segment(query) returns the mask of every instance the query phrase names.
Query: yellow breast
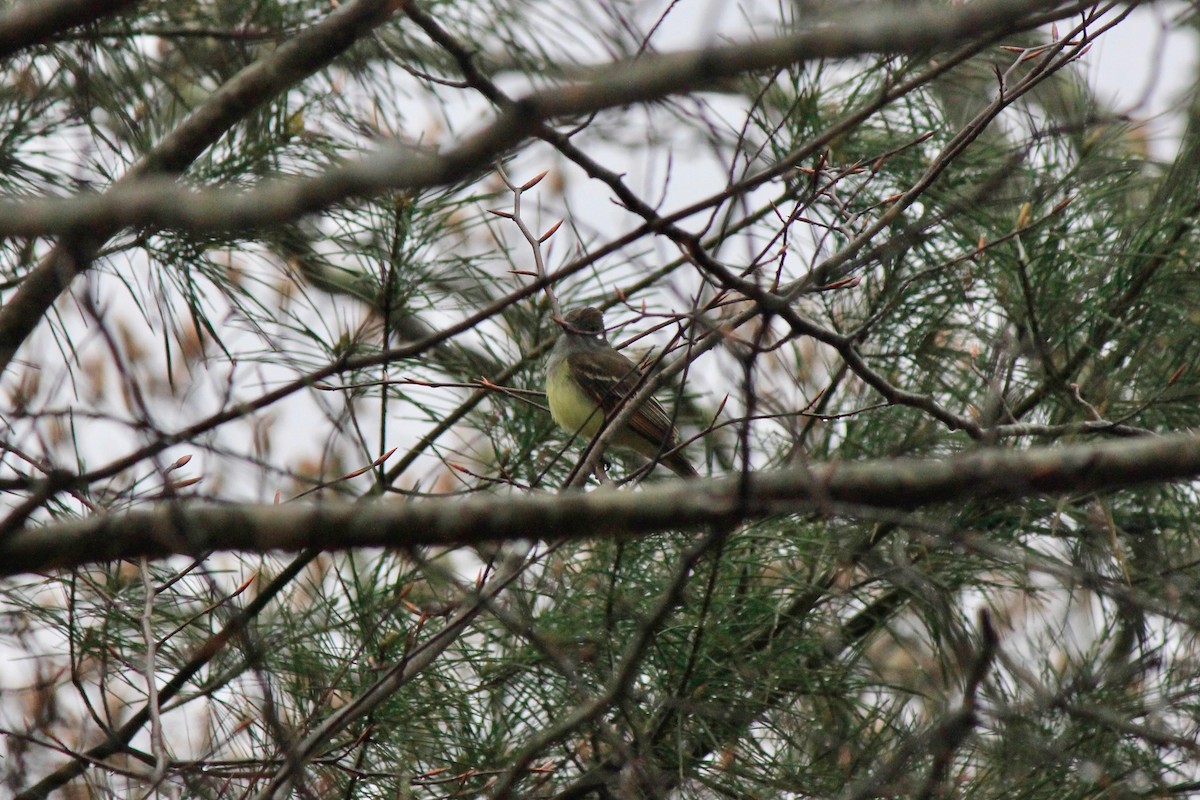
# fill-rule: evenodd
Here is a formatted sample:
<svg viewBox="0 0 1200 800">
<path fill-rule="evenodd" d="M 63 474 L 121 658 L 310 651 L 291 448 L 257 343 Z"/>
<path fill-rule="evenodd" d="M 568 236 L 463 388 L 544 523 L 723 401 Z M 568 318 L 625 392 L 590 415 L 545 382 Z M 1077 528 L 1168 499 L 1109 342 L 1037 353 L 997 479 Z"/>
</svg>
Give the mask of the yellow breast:
<svg viewBox="0 0 1200 800">
<path fill-rule="evenodd" d="M 589 396 L 581 390 L 569 375 L 569 367 L 565 359 L 547 371 L 546 392 L 551 415 L 557 424 L 570 433 L 575 433 L 588 440 L 598 432 L 604 420 L 604 416 Z"/>
</svg>

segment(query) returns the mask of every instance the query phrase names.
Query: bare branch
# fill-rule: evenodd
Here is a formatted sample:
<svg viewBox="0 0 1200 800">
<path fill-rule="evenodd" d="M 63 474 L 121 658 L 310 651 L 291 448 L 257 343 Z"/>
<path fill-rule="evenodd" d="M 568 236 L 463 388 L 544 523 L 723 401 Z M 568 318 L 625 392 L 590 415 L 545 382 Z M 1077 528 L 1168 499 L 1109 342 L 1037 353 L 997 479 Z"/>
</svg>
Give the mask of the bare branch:
<svg viewBox="0 0 1200 800">
<path fill-rule="evenodd" d="M 86 3 L 79 0 L 25 0 L 12 6 L 0 18 L 0 59 L 5 59 L 25 48 L 43 41 L 64 30 L 86 24 L 116 13 L 135 4 L 136 0 L 90 0 Z"/>
<path fill-rule="evenodd" d="M 526 538 L 535 532 L 542 539 L 626 536 L 663 530 L 699 527 L 740 514 L 753 518 L 850 506 L 907 509 L 970 498 L 1010 497 L 1106 490 L 1156 481 L 1180 480 L 1200 475 L 1200 440 L 1190 434 L 1024 451 L 990 450 L 943 460 L 898 459 L 854 464 L 834 463 L 753 475 L 741 498 L 742 478 L 669 482 L 637 492 L 568 493 L 554 496 L 496 497 L 363 507 L 357 504 L 316 506 L 164 506 L 158 509 L 16 530 L 0 546 L 0 574 L 47 570 L 103 561 L 228 549 L 254 551 L 473 544 Z"/>
<path fill-rule="evenodd" d="M 480 171 L 547 121 L 568 118 L 703 88 L 740 74 L 821 59 L 850 57 L 872 53 L 910 53 L 956 45 L 973 36 L 995 36 L 1021 31 L 1046 20 L 1028 15 L 1060 8 L 1058 0 L 986 0 L 951 9 L 939 4 L 899 11 L 886 9 L 771 40 L 684 52 L 596 67 L 601 76 L 593 81 L 551 88 L 515 101 L 486 127 L 442 153 L 420 152 L 407 143 L 394 142 L 372 155 L 307 181 L 274 181 L 248 192 L 221 190 L 195 192 L 167 180 L 150 180 L 122 186 L 103 196 L 0 203 L 0 236 L 70 234 L 96 227 L 105 230 L 144 226 L 194 231 L 244 230 L 285 221 L 350 198 L 376 195 L 380 192 L 445 185 Z M 1073 3 L 1054 15 L 1068 17 L 1083 6 Z"/>
</svg>

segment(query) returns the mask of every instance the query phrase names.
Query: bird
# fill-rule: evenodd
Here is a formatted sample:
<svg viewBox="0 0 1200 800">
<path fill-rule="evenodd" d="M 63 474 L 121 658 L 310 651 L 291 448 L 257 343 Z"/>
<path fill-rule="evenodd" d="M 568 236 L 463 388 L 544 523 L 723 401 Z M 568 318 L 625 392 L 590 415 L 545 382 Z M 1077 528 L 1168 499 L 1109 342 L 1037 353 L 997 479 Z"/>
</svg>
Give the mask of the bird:
<svg viewBox="0 0 1200 800">
<path fill-rule="evenodd" d="M 555 422 L 568 433 L 590 438 L 596 435 L 607 420 L 612 419 L 641 385 L 643 375 L 632 361 L 613 348 L 607 341 L 602 312 L 593 306 L 573 310 L 560 319 L 554 318 L 563 330 L 550 353 L 546 370 L 546 393 L 551 414 Z M 629 420 L 611 439 L 612 446 L 632 450 L 667 467 L 680 477 L 693 478 L 699 475 L 681 449 L 678 432 L 664 408 L 655 398 L 649 397 L 633 413 Z"/>
</svg>

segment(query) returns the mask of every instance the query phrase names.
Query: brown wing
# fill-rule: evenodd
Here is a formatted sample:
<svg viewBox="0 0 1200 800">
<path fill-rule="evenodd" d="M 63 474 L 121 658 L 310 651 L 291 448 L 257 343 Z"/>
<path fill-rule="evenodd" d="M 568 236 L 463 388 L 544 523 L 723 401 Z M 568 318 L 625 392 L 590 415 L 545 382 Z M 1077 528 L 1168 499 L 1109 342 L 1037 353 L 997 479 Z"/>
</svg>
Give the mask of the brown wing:
<svg viewBox="0 0 1200 800">
<path fill-rule="evenodd" d="M 597 403 L 604 412 L 606 419 L 611 419 L 623 405 L 626 399 L 643 386 L 642 375 L 633 362 L 614 349 L 595 349 L 583 354 L 568 355 L 568 363 L 579 384 Z M 628 425 L 629 429 L 655 446 L 665 445 L 666 450 L 678 445 L 678 434 L 661 404 L 651 396 L 643 405 L 640 413 L 634 414 Z M 622 376 L 614 381 L 613 376 Z"/>
</svg>

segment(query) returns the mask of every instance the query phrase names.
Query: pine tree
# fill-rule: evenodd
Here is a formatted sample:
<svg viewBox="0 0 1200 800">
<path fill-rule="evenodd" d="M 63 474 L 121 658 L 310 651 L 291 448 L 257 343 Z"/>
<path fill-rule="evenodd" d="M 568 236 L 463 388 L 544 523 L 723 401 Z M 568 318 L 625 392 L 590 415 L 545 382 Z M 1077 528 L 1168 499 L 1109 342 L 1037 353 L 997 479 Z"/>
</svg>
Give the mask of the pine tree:
<svg viewBox="0 0 1200 800">
<path fill-rule="evenodd" d="M 0 777 L 6 797 L 532 797 L 1076 798 L 1188 796 L 1200 791 L 1196 596 L 1200 566 L 1195 476 L 1200 475 L 1197 246 L 1200 103 L 1191 84 L 1168 119 L 1182 123 L 1171 138 L 1139 106 L 1116 103 L 1090 71 L 1093 44 L 1128 42 L 1130 21 L 1157 19 L 1167 42 L 1193 33 L 1193 9 L 1020 0 L 868 5 L 384 0 L 138 3 L 25 0 L 0 11 L 0 584 Z M 679 481 L 643 458 L 554 427 L 543 398 L 546 359 L 567 310 L 603 309 L 610 342 L 640 366 L 633 403 L 654 393 L 678 428 L 700 479 Z"/>
</svg>

